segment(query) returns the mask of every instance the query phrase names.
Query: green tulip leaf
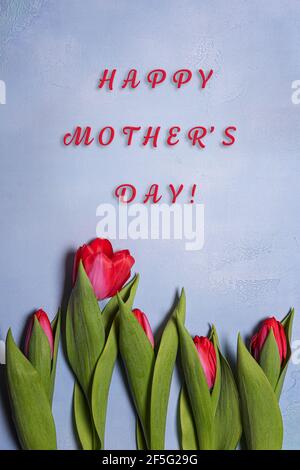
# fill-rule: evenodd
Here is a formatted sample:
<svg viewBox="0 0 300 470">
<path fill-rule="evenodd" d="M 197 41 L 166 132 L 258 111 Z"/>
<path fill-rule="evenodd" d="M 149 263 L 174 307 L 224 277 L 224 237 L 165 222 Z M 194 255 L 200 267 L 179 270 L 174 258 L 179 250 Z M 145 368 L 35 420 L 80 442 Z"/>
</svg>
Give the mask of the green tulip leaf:
<svg viewBox="0 0 300 470">
<path fill-rule="evenodd" d="M 101 444 L 101 448 L 104 449 L 105 429 L 106 415 L 109 389 L 113 372 L 117 358 L 118 352 L 118 316 L 119 306 L 116 295 L 107 304 L 104 309 L 102 315 L 106 332 L 107 338 L 103 351 L 98 360 L 93 379 L 91 399 L 91 404 L 94 422 Z M 137 274 L 118 294 L 131 310 L 134 300 L 139 280 L 139 276 Z"/>
<path fill-rule="evenodd" d="M 9 329 L 6 342 L 6 363 L 8 390 L 12 409 L 13 417 L 22 448 L 26 450 L 52 450 L 56 449 L 56 435 L 55 426 L 48 397 L 41 381 L 40 375 L 37 371 L 17 347 Z"/>
<path fill-rule="evenodd" d="M 291 356 L 291 344 L 292 330 L 294 315 L 294 309 L 292 308 L 286 316 L 281 322 L 284 328 L 287 340 L 287 357 L 282 367 L 281 373 L 275 388 L 275 393 L 279 401 L 279 399 L 282 391 L 283 385 L 287 370 L 289 361 Z"/>
<path fill-rule="evenodd" d="M 51 405 L 52 403 L 54 390 L 56 371 L 57 359 L 60 339 L 61 321 L 61 311 L 59 310 L 51 325 L 54 337 L 54 349 L 53 354 L 51 371 L 50 378 L 50 395 Z"/>
<path fill-rule="evenodd" d="M 211 395 L 206 380 L 205 375 L 198 356 L 197 350 L 191 337 L 178 316 L 177 317 L 177 324 L 180 342 L 181 360 L 183 372 L 184 372 L 185 382 L 192 410 L 197 433 L 198 445 L 200 450 L 208 450 L 213 449 L 213 409 Z"/>
<path fill-rule="evenodd" d="M 50 378 L 51 374 L 51 367 L 52 363 L 50 346 L 49 341 L 36 316 L 34 314 L 33 326 L 30 340 L 29 345 L 28 358 L 32 365 L 36 369 L 40 376 L 42 384 L 49 399 L 51 402 L 51 382 Z"/>
<path fill-rule="evenodd" d="M 104 449 L 104 440 L 106 416 L 108 396 L 112 375 L 117 357 L 118 353 L 118 327 L 117 329 L 118 313 L 112 325 L 103 351 L 97 363 L 93 380 L 91 399 L 92 412 L 95 425 L 101 444 L 101 448 Z"/>
<path fill-rule="evenodd" d="M 220 382 L 221 384 L 219 398 L 214 421 L 215 439 L 215 450 L 235 450 L 242 435 L 242 426 L 241 422 L 239 398 L 237 387 L 230 367 L 226 359 L 219 350 L 218 353 L 220 364 L 221 377 Z"/>
<path fill-rule="evenodd" d="M 180 426 L 181 450 L 198 450 L 198 445 L 196 429 L 193 417 L 193 414 L 185 386 L 183 386 L 180 393 L 179 402 L 179 418 Z"/>
<path fill-rule="evenodd" d="M 287 315 L 284 318 L 281 322 L 282 326 L 284 327 L 285 333 L 289 343 L 291 342 L 292 333 L 292 329 L 295 311 L 294 312 L 294 308 L 291 308 Z"/>
<path fill-rule="evenodd" d="M 91 381 L 97 362 L 103 349 L 105 340 L 105 332 L 103 322 L 98 303 L 91 284 L 81 262 L 80 261 L 76 283 L 71 294 L 67 310 L 66 321 L 66 339 L 67 353 L 70 364 L 87 398 L 89 400 Z"/>
<path fill-rule="evenodd" d="M 143 329 L 127 304 L 124 303 L 118 294 L 120 313 L 119 345 L 120 351 L 124 364 L 138 415 L 140 419 L 144 434 L 146 438 L 148 449 L 149 447 L 149 407 L 151 392 L 151 386 L 154 362 L 155 358 L 154 352 L 152 346 Z"/>
<path fill-rule="evenodd" d="M 214 385 L 212 390 L 211 393 L 212 409 L 213 415 L 215 415 L 219 400 L 220 393 L 221 387 L 221 368 L 219 354 L 219 342 L 215 326 L 213 324 L 209 338 L 210 340 L 213 344 L 215 349 L 216 355 L 216 375 Z"/>
<path fill-rule="evenodd" d="M 281 363 L 278 346 L 274 335 L 273 328 L 271 328 L 266 339 L 262 349 L 260 353 L 259 363 L 270 383 L 274 391 L 280 375 L 281 367 Z"/>
<path fill-rule="evenodd" d="M 282 448 L 283 432 L 283 427 L 281 414 L 277 399 L 268 379 L 259 365 L 255 360 L 247 349 L 239 334 L 238 343 L 237 364 L 239 392 L 240 396 L 242 420 L 247 447 L 250 450 L 278 450 Z"/>
<path fill-rule="evenodd" d="M 83 450 L 93 450 L 94 442 L 93 422 L 91 418 L 91 415 L 88 403 L 82 390 L 80 386 L 76 380 L 74 384 L 73 402 L 74 416 L 76 427 L 77 432 L 80 443 Z"/>
<path fill-rule="evenodd" d="M 108 336 L 111 326 L 116 315 L 118 313 L 119 307 L 117 296 L 113 296 L 108 302 L 103 309 L 102 316 L 107 337 Z M 137 289 L 139 281 L 139 276 L 137 273 L 132 280 L 128 283 L 120 290 L 119 294 L 123 301 L 127 303 L 130 308 L 132 308 Z"/>
<path fill-rule="evenodd" d="M 184 290 L 183 289 L 180 298 L 176 307 L 164 330 L 160 343 L 155 363 L 152 383 L 150 413 L 150 441 L 151 449 L 155 450 L 163 450 L 165 442 L 165 433 L 167 413 L 169 398 L 171 382 L 178 349 L 178 336 L 176 324 L 174 317 L 177 315 L 183 323 L 185 319 L 185 313 L 186 303 Z"/>
<path fill-rule="evenodd" d="M 137 450 L 147 450 L 147 446 L 144 435 L 142 427 L 140 423 L 139 418 L 137 418 L 136 421 L 136 442 Z"/>
</svg>

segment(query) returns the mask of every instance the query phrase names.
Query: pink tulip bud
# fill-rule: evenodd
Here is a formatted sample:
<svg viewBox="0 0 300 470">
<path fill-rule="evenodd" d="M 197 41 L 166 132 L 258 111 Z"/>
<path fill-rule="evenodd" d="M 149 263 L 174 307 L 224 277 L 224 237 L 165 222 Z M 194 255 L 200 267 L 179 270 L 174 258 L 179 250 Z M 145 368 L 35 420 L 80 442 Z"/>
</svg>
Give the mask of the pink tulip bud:
<svg viewBox="0 0 300 470">
<path fill-rule="evenodd" d="M 42 309 L 40 309 L 34 313 L 31 318 L 29 322 L 26 334 L 25 343 L 25 353 L 27 357 L 29 353 L 29 347 L 32 334 L 32 332 L 34 324 L 34 319 L 36 318 L 47 337 L 49 342 L 51 353 L 51 357 L 53 356 L 54 344 L 53 334 L 51 324 L 47 315 Z"/>
<path fill-rule="evenodd" d="M 252 338 L 250 344 L 251 352 L 255 359 L 259 361 L 261 351 L 268 336 L 269 332 L 272 327 L 274 335 L 278 347 L 280 360 L 282 364 L 286 358 L 287 354 L 287 342 L 285 332 L 283 327 L 279 320 L 278 322 L 275 317 L 271 317 L 265 320 L 264 320 L 260 329 Z"/>
<path fill-rule="evenodd" d="M 135 261 L 128 250 L 118 251 L 114 253 L 110 241 L 106 239 L 97 238 L 86 245 L 81 246 L 77 251 L 74 262 L 73 273 L 73 283 L 75 285 L 80 259 L 93 287 L 96 296 L 98 300 L 102 300 L 114 296 L 123 286 L 130 276 L 131 269 Z"/>
<path fill-rule="evenodd" d="M 196 336 L 193 340 L 197 350 L 202 367 L 206 378 L 207 384 L 210 390 L 213 388 L 215 382 L 216 374 L 216 354 L 214 346 L 212 342 L 206 337 L 200 336 L 202 337 Z"/>
<path fill-rule="evenodd" d="M 132 312 L 135 316 L 138 321 L 142 327 L 152 346 L 154 349 L 154 339 L 150 324 L 149 323 L 149 322 L 146 315 L 142 311 L 138 309 L 134 309 Z"/>
</svg>

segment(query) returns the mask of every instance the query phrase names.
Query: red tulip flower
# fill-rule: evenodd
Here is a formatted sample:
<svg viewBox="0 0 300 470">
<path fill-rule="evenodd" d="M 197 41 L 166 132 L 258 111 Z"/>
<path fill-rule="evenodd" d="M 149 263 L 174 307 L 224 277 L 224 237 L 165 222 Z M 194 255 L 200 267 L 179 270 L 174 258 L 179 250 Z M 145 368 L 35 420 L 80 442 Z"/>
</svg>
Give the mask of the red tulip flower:
<svg viewBox="0 0 300 470">
<path fill-rule="evenodd" d="M 102 300 L 106 298 L 114 296 L 123 286 L 130 276 L 132 267 L 135 261 L 128 250 L 118 251 L 114 253 L 110 241 L 106 239 L 97 238 L 88 244 L 81 246 L 77 251 L 74 262 L 73 275 L 73 284 L 75 284 L 80 260 L 81 260 L 92 285 L 96 296 L 98 300 Z"/>
<path fill-rule="evenodd" d="M 281 364 L 283 363 L 286 358 L 287 354 L 287 342 L 285 332 L 283 327 L 279 320 L 278 322 L 275 317 L 270 317 L 263 322 L 261 327 L 259 331 L 252 337 L 250 345 L 251 351 L 252 354 L 257 361 L 259 361 L 260 355 L 271 328 L 273 329 L 274 336 L 278 347 Z"/>
<path fill-rule="evenodd" d="M 51 357 L 53 356 L 54 344 L 53 334 L 51 324 L 47 315 L 42 309 L 40 309 L 34 313 L 31 318 L 29 322 L 26 334 L 25 343 L 25 352 L 26 356 L 28 356 L 31 337 L 34 324 L 34 319 L 36 318 L 47 337 L 49 342 L 51 353 Z"/>
<path fill-rule="evenodd" d="M 138 321 L 142 327 L 152 346 L 154 349 L 154 339 L 150 324 L 149 323 L 149 322 L 146 315 L 141 310 L 137 309 L 133 309 L 132 313 L 133 313 Z"/>
<path fill-rule="evenodd" d="M 202 367 L 206 378 L 207 384 L 210 390 L 213 388 L 215 382 L 216 374 L 216 354 L 214 346 L 212 342 L 206 337 L 200 336 L 202 337 L 196 336 L 193 340 L 197 350 Z"/>
</svg>

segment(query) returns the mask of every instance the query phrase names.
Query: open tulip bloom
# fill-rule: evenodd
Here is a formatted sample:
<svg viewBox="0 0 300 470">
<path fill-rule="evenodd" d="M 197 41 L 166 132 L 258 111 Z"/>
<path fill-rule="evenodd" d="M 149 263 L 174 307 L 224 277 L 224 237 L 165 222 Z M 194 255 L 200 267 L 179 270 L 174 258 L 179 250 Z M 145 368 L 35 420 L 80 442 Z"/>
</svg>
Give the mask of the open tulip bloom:
<svg viewBox="0 0 300 470">
<path fill-rule="evenodd" d="M 74 396 L 73 405 L 77 434 L 82 448 L 86 450 L 104 449 L 106 412 L 109 389 L 112 375 L 118 353 L 118 313 L 119 309 L 116 292 L 131 310 L 138 283 L 138 276 L 134 277 L 129 283 L 122 287 L 129 278 L 134 260 L 127 249 L 114 253 L 110 241 L 98 238 L 87 245 L 80 247 L 76 254 L 74 264 L 73 279 L 74 285 L 69 301 L 66 318 L 66 339 L 67 353 L 70 365 L 75 375 Z M 97 301 L 111 297 L 102 311 Z"/>
<path fill-rule="evenodd" d="M 73 284 L 75 284 L 77 276 L 80 260 L 92 285 L 97 299 L 101 300 L 112 297 L 121 289 L 130 276 L 131 269 L 135 261 L 128 250 L 119 251 L 114 253 L 110 241 L 106 239 L 97 238 L 88 244 L 82 246 L 78 249 L 74 260 L 73 277 Z"/>
<path fill-rule="evenodd" d="M 60 333 L 60 314 L 59 312 L 51 324 L 46 313 L 42 310 L 37 310 L 30 319 L 27 330 L 25 344 L 25 356 L 14 342 L 12 334 L 9 329 L 6 342 L 6 360 L 8 391 L 17 432 L 22 448 L 28 450 L 37 450 L 56 449 L 56 431 L 51 409 L 55 378 L 57 357 Z"/>
</svg>

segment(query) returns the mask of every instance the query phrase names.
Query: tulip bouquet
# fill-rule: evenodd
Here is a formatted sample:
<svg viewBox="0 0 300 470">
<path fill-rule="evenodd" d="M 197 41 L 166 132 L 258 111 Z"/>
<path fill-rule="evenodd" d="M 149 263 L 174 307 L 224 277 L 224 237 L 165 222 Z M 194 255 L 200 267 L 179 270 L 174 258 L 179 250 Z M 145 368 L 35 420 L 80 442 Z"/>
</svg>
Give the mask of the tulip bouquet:
<svg viewBox="0 0 300 470">
<path fill-rule="evenodd" d="M 243 433 L 245 446 L 250 450 L 265 449 L 278 449 L 282 448 L 283 428 L 279 400 L 291 352 L 290 345 L 294 313 L 292 309 L 281 322 L 272 317 L 265 320 L 247 347 L 239 334 L 237 353 L 237 383 L 229 364 L 221 350 L 216 329 L 213 325 L 208 336 L 191 336 L 185 326 L 186 300 L 183 289 L 159 340 L 153 335 L 149 320 L 143 311 L 133 307 L 139 280 L 138 274 L 131 278 L 131 270 L 135 261 L 128 250 L 114 252 L 110 241 L 98 238 L 78 249 L 74 260 L 73 286 L 63 324 L 67 357 L 75 378 L 73 400 L 74 421 L 81 448 L 85 450 L 104 450 L 106 412 L 112 375 L 119 351 L 122 359 L 136 412 L 136 433 L 137 449 L 164 450 L 167 413 L 172 377 L 178 354 L 181 362 L 182 384 L 179 399 L 180 446 L 185 450 L 236 450 Z M 6 367 L 8 391 L 14 420 L 22 449 L 56 449 L 56 431 L 51 409 L 52 404 L 61 322 L 60 310 L 51 324 L 45 311 L 39 310 L 31 316 L 26 333 L 24 353 L 17 346 L 9 330 L 6 341 Z"/>
</svg>

